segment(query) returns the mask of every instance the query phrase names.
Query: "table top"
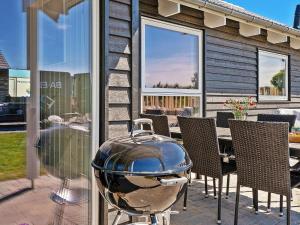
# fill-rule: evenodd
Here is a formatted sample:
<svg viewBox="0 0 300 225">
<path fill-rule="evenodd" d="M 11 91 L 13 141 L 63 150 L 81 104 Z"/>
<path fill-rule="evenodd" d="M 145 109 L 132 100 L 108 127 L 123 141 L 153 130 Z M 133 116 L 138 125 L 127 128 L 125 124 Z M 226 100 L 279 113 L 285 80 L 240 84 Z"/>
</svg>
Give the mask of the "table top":
<svg viewBox="0 0 300 225">
<path fill-rule="evenodd" d="M 221 140 L 226 141 L 230 141 L 232 140 L 229 128 L 221 128 L 217 127 L 217 131 L 218 139 Z M 300 143 L 289 143 L 290 153 L 291 156 L 300 157 Z M 180 128 L 178 127 L 171 127 L 170 130 L 170 132 L 176 136 L 180 136 L 181 134 Z"/>
</svg>

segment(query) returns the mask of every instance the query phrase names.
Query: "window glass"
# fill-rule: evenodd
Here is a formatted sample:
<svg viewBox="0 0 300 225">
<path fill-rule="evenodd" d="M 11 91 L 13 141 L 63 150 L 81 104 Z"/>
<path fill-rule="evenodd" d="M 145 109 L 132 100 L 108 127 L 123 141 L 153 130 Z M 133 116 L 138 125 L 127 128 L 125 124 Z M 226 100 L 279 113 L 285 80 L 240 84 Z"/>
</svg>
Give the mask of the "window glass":
<svg viewBox="0 0 300 225">
<path fill-rule="evenodd" d="M 148 95 L 144 95 L 143 98 L 143 113 L 147 114 L 166 115 L 168 116 L 169 123 L 172 127 L 177 125 L 177 116 L 200 116 L 200 96 L 167 96 L 159 95 L 161 96 Z"/>
<path fill-rule="evenodd" d="M 201 84 L 202 77 L 201 70 L 202 54 L 201 56 L 202 31 L 172 24 L 145 18 L 143 18 L 142 23 L 142 102 L 142 112 L 149 114 L 161 114 L 168 115 L 170 125 L 178 125 L 177 120 L 177 115 L 188 116 L 201 116 L 201 111 L 200 104 L 202 95 Z"/>
<path fill-rule="evenodd" d="M 288 100 L 288 75 L 287 71 L 288 63 L 288 57 L 283 55 L 260 51 L 259 54 L 259 98 L 263 100 Z"/>
<path fill-rule="evenodd" d="M 178 89 L 199 89 L 199 34 L 189 33 L 183 27 L 182 31 L 169 29 L 165 26 L 161 27 L 145 24 L 144 55 L 144 88 L 153 88 L 157 89 L 161 88 Z"/>
</svg>

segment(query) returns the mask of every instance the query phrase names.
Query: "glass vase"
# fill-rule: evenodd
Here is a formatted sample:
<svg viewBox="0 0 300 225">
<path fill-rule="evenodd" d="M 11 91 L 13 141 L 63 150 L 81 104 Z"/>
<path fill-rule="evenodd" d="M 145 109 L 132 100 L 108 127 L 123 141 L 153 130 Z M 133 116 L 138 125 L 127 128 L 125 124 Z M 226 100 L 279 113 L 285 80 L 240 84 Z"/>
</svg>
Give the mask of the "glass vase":
<svg viewBox="0 0 300 225">
<path fill-rule="evenodd" d="M 237 120 L 246 120 L 247 118 L 247 113 L 238 112 L 234 112 L 234 118 Z"/>
</svg>

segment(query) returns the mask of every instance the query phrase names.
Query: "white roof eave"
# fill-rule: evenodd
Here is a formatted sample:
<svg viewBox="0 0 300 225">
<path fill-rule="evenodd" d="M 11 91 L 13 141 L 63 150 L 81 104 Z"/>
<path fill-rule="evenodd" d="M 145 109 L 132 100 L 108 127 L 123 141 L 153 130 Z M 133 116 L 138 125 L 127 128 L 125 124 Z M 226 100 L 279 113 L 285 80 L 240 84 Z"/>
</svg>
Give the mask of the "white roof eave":
<svg viewBox="0 0 300 225">
<path fill-rule="evenodd" d="M 282 24 L 278 22 L 264 17 L 250 12 L 240 7 L 218 0 L 170 0 L 173 1 L 178 2 L 184 5 L 192 7 L 204 11 L 209 11 L 210 13 L 214 12 L 219 15 L 222 14 L 227 18 L 235 20 L 239 22 L 249 23 L 262 28 L 268 30 L 282 34 L 282 33 L 288 36 L 295 38 L 300 38 L 300 31 L 292 27 Z"/>
</svg>

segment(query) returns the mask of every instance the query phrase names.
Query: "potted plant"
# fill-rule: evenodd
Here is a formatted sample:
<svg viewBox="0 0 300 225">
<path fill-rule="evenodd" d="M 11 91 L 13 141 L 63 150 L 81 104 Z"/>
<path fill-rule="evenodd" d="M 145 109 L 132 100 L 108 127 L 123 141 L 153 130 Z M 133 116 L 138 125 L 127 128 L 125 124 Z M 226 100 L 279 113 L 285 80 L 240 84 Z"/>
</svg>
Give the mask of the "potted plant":
<svg viewBox="0 0 300 225">
<path fill-rule="evenodd" d="M 234 115 L 235 119 L 240 120 L 246 120 L 249 109 L 257 107 L 256 106 L 256 102 L 254 98 L 252 97 L 246 97 L 242 99 L 228 99 L 224 104 L 224 106 L 232 110 L 232 111 Z"/>
</svg>

